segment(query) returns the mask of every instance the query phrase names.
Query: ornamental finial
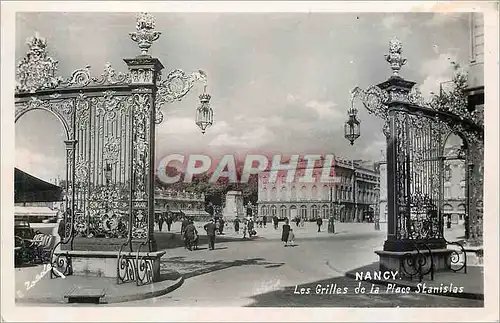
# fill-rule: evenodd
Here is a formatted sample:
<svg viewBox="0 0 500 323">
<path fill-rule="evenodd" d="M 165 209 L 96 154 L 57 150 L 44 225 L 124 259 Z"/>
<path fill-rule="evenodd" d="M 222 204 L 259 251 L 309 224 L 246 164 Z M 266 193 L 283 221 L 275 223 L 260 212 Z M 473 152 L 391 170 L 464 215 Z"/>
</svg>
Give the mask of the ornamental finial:
<svg viewBox="0 0 500 323">
<path fill-rule="evenodd" d="M 136 32 L 131 32 L 130 36 L 133 41 L 138 43 L 138 47 L 139 47 L 141 51 L 141 55 L 149 56 L 148 51 L 154 41 L 156 41 L 162 33 L 154 30 L 155 26 L 155 21 L 153 16 L 147 13 L 140 13 L 137 18 Z"/>
<path fill-rule="evenodd" d="M 399 71 L 403 65 L 405 65 L 407 61 L 407 59 L 402 56 L 402 43 L 399 39 L 395 38 L 393 38 L 389 43 L 389 54 L 386 54 L 385 57 L 386 61 L 390 64 L 391 68 L 393 71 L 393 76 L 399 76 Z"/>
<path fill-rule="evenodd" d="M 40 53 L 45 51 L 47 44 L 46 39 L 40 36 L 41 35 L 37 32 L 36 31 L 35 36 L 28 38 L 26 44 L 27 44 L 29 48 L 29 52 L 34 53 Z"/>
<path fill-rule="evenodd" d="M 16 72 L 17 81 L 16 90 L 18 92 L 28 92 L 33 93 L 40 89 L 56 88 L 62 81 L 61 77 L 56 76 L 57 66 L 58 62 L 47 54 L 47 41 L 37 33 L 32 37 L 28 38 L 26 43 L 29 49 L 22 60 L 18 64 Z"/>
</svg>

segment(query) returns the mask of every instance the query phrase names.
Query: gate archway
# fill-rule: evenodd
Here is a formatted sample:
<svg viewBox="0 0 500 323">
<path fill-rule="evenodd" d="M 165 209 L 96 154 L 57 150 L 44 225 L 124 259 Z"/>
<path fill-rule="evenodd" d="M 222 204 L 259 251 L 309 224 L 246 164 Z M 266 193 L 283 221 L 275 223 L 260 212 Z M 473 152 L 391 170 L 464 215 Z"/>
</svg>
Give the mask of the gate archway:
<svg viewBox="0 0 500 323">
<path fill-rule="evenodd" d="M 154 30 L 154 18 L 148 14 L 142 13 L 137 18 L 136 32 L 130 33 L 131 39 L 139 44 L 141 54 L 133 58 L 124 59 L 128 69 L 128 73 L 117 73 L 108 63 L 99 77 L 93 77 L 89 66 L 75 70 L 69 78 L 64 78 L 56 74 L 58 61 L 49 56 L 46 39 L 36 35 L 27 41 L 28 51 L 17 67 L 17 84 L 15 94 L 15 122 L 31 110 L 42 109 L 54 114 L 61 122 L 66 133 L 66 211 L 64 219 L 66 226 L 65 238 L 59 243 L 64 250 L 78 250 L 119 251 L 118 262 L 120 266 L 120 252 L 125 248 L 132 252 L 157 250 L 154 234 L 154 158 L 155 125 L 161 122 L 163 118 L 160 109 L 162 105 L 182 100 L 198 81 L 206 84 L 206 75 L 202 70 L 188 75 L 178 68 L 162 78 L 163 66 L 159 59 L 149 56 L 148 50 L 154 41 L 158 40 L 160 33 Z M 212 124 L 212 111 L 209 104 L 211 96 L 205 92 L 199 96 L 200 104 L 197 110 L 196 123 L 203 131 Z M 70 267 L 70 258 L 67 253 L 64 257 L 55 259 L 55 264 L 63 267 L 64 275 Z M 137 273 L 128 278 L 138 280 Z M 128 276 L 129 263 L 127 259 L 126 271 Z M 134 265 L 137 272 L 137 261 Z M 145 279 L 151 278 L 144 274 Z"/>
<path fill-rule="evenodd" d="M 394 38 L 389 45 L 389 54 L 385 56 L 393 71 L 393 75 L 387 81 L 364 90 L 357 87 L 352 91 L 352 111 L 357 112 L 353 105 L 356 100 L 360 100 L 369 112 L 385 120 L 383 131 L 387 140 L 388 215 L 388 236 L 384 246 L 384 251 L 397 251 L 414 250 L 416 243 L 422 243 L 433 249 L 446 248 L 446 242 L 443 235 L 443 186 L 444 144 L 451 132 L 459 135 L 464 141 L 463 149 L 467 167 L 466 178 L 466 194 L 467 204 L 466 217 L 469 221 L 470 239 L 482 240 L 482 188 L 484 133 L 482 113 L 468 110 L 465 94 L 462 87 L 466 82 L 463 74 L 457 73 L 453 79 L 458 85 L 454 94 L 456 100 L 445 102 L 436 101 L 429 104 L 423 98 L 414 82 L 405 80 L 399 76 L 399 71 L 406 61 L 402 56 L 402 43 Z"/>
</svg>

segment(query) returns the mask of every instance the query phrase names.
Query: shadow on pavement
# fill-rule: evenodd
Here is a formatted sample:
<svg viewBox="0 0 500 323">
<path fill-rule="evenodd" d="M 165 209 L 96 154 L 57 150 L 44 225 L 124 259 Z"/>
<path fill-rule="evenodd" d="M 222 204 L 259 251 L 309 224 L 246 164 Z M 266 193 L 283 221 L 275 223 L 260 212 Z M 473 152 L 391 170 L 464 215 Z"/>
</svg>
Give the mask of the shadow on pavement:
<svg viewBox="0 0 500 323">
<path fill-rule="evenodd" d="M 463 307 L 480 307 L 484 306 L 484 301 L 412 293 L 406 294 L 386 293 L 386 286 L 374 285 L 374 290 L 371 283 L 363 282 L 342 276 L 329 279 L 315 281 L 297 286 L 288 286 L 282 289 L 259 294 L 252 297 L 254 302 L 247 307 L 379 307 Z M 363 293 L 361 293 L 361 288 L 357 294 L 356 292 L 357 287 L 365 288 Z M 379 288 L 378 293 L 374 293 L 377 287 Z"/>
<path fill-rule="evenodd" d="M 161 267 L 162 271 L 171 271 L 173 270 L 179 273 L 186 279 L 233 267 L 246 266 L 265 266 L 265 268 L 274 268 L 283 266 L 285 263 L 276 263 L 264 261 L 266 259 L 260 258 L 255 258 L 231 261 L 217 261 L 195 260 L 182 260 L 186 257 L 176 257 L 161 261 Z"/>
<path fill-rule="evenodd" d="M 180 234 L 181 233 L 165 232 L 155 232 L 155 238 L 157 245 L 158 250 L 172 249 L 184 246 L 184 242 Z M 240 237 L 230 237 L 222 235 L 216 235 L 216 243 L 228 242 L 245 241 Z M 198 245 L 208 244 L 208 239 L 207 235 L 200 234 Z"/>
</svg>

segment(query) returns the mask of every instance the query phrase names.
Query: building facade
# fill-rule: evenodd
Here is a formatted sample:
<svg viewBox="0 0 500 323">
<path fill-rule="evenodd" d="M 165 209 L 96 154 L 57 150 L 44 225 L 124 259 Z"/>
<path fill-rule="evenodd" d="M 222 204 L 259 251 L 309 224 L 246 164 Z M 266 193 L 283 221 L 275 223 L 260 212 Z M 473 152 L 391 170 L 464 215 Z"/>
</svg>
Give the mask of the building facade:
<svg viewBox="0 0 500 323">
<path fill-rule="evenodd" d="M 443 175 L 444 179 L 443 186 L 443 200 L 442 209 L 445 221 L 449 215 L 452 223 L 458 223 L 464 220 L 466 209 L 466 192 L 465 188 L 466 184 L 465 173 L 465 160 L 460 156 L 461 140 L 457 135 L 451 135 L 444 150 L 444 164 Z M 387 222 L 388 205 L 387 204 L 387 165 L 384 157 L 380 163 L 380 205 L 379 210 L 380 222 Z"/>
<path fill-rule="evenodd" d="M 192 217 L 196 220 L 208 219 L 210 216 L 205 210 L 205 197 L 203 193 L 200 194 L 183 191 L 179 192 L 172 190 L 167 190 L 155 189 L 155 214 L 171 214 L 175 217 L 183 215 Z"/>
<path fill-rule="evenodd" d="M 444 199 L 442 208 L 445 219 L 450 218 L 453 223 L 463 222 L 466 211 L 466 192 L 465 188 L 466 184 L 465 171 L 466 171 L 465 160 L 459 157 L 459 153 L 461 144 L 452 144 L 452 145 L 445 148 L 444 155 L 445 153 L 444 170 L 443 176 L 444 180 L 443 197 Z M 462 141 L 457 137 L 455 138 L 451 138 L 448 140 Z"/>
<path fill-rule="evenodd" d="M 311 220 L 320 217 L 325 219 L 329 217 L 331 211 L 335 216 L 336 220 L 343 222 L 355 222 L 372 221 L 378 197 L 377 188 L 379 188 L 379 175 L 372 163 L 357 161 L 349 161 L 336 158 L 333 166 L 335 177 L 334 183 L 323 183 L 319 181 L 311 183 L 303 183 L 296 181 L 286 183 L 286 172 L 280 173 L 274 183 L 269 182 L 269 170 L 258 174 L 258 214 L 266 216 L 276 216 L 281 219 L 286 218 L 291 220 L 297 217 L 307 220 Z M 312 171 L 313 177 L 319 177 L 323 170 L 318 167 L 308 170 L 306 161 L 302 160 L 298 163 L 296 177 L 302 177 L 306 171 Z"/>
<path fill-rule="evenodd" d="M 388 186 L 387 179 L 387 164 L 386 159 L 384 154 L 382 154 L 382 158 L 379 164 L 380 191 L 380 196 L 378 212 L 379 212 L 379 222 L 387 222 L 388 216 L 388 197 L 387 190 Z"/>
</svg>

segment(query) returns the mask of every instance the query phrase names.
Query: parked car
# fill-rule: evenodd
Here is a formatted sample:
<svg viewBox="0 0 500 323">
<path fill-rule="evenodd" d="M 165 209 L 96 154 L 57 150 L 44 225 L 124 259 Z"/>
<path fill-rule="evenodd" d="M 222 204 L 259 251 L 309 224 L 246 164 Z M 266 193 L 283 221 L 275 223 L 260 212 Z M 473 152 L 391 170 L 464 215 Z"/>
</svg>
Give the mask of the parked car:
<svg viewBox="0 0 500 323">
<path fill-rule="evenodd" d="M 35 232 L 33 228 L 31 228 L 30 224 L 28 221 L 22 220 L 15 220 L 14 231 L 14 235 L 19 237 L 23 239 L 31 239 L 35 236 Z"/>
</svg>

